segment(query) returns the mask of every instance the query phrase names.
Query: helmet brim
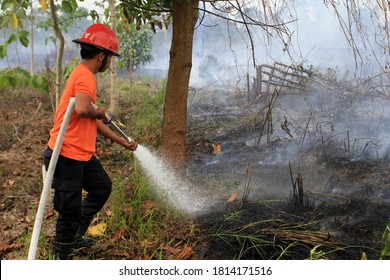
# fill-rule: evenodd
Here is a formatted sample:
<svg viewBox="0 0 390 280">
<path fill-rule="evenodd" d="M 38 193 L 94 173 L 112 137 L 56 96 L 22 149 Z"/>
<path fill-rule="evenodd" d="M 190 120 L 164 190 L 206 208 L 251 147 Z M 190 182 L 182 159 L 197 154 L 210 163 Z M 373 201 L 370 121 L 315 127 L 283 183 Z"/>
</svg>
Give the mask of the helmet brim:
<svg viewBox="0 0 390 280">
<path fill-rule="evenodd" d="M 81 45 L 81 44 L 85 45 L 89 45 L 102 50 L 103 51 L 104 51 L 108 52 L 114 56 L 119 57 L 121 56 L 118 53 L 111 50 L 105 48 L 101 46 L 97 45 L 87 42 L 84 41 L 80 39 L 73 39 L 72 42 L 76 43 Z"/>
</svg>

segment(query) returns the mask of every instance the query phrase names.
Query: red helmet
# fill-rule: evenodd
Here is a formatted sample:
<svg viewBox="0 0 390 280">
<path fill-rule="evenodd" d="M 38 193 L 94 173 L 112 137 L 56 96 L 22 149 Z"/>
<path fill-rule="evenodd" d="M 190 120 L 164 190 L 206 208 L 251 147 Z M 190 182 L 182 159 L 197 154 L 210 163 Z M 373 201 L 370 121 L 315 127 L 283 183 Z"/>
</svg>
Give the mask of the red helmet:
<svg viewBox="0 0 390 280">
<path fill-rule="evenodd" d="M 89 26 L 84 33 L 80 39 L 75 39 L 71 41 L 80 44 L 85 44 L 92 45 L 98 48 L 106 50 L 113 54 L 115 56 L 120 56 L 118 53 L 118 39 L 115 33 L 109 28 L 103 24 L 94 24 Z"/>
</svg>

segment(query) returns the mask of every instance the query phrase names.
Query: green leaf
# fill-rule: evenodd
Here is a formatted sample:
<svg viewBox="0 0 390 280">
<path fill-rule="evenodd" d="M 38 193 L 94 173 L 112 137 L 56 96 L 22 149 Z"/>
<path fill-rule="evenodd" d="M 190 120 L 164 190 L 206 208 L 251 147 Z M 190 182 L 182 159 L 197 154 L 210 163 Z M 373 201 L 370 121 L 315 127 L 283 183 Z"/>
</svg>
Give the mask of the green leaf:
<svg viewBox="0 0 390 280">
<path fill-rule="evenodd" d="M 34 89 L 40 89 L 41 83 L 42 81 L 39 80 L 40 76 L 32 76 L 29 82 L 29 86 Z"/>
<path fill-rule="evenodd" d="M 20 36 L 28 37 L 29 36 L 29 32 L 26 30 L 22 30 L 19 32 Z"/>
<path fill-rule="evenodd" d="M 11 11 L 15 10 L 17 6 L 17 2 L 15 1 L 10 0 L 6 0 L 4 1 L 3 2 L 1 8 L 2 11 L 10 10 Z"/>
<path fill-rule="evenodd" d="M 62 1 L 62 3 L 61 4 L 64 11 L 64 12 L 68 13 L 72 13 L 73 11 L 72 6 L 69 1 Z"/>
<path fill-rule="evenodd" d="M 51 37 L 46 37 L 45 39 L 45 43 L 47 46 L 50 41 L 54 44 L 56 43 L 56 38 L 53 36 L 49 36 Z"/>
<path fill-rule="evenodd" d="M 16 41 L 17 37 L 16 38 L 16 34 L 12 33 L 14 34 L 11 34 L 7 40 L 7 42 L 6 42 L 8 45 L 15 41 Z"/>
<path fill-rule="evenodd" d="M 77 1 L 75 0 L 69 0 L 72 10 L 72 12 L 77 10 L 78 6 Z"/>
<path fill-rule="evenodd" d="M 0 57 L 1 59 L 6 57 L 7 55 L 7 49 L 5 45 L 0 45 Z"/>
<path fill-rule="evenodd" d="M 16 68 L 9 72 L 10 76 L 9 74 L 10 81 L 12 86 L 16 87 L 27 86 L 30 78 L 30 75 L 28 71 L 24 69 L 18 68 Z"/>
<path fill-rule="evenodd" d="M 94 21 L 99 18 L 99 14 L 95 11 L 97 10 L 91 10 L 89 14 L 91 17 L 93 21 Z"/>
<path fill-rule="evenodd" d="M 42 92 L 48 92 L 47 82 L 46 78 L 42 75 L 38 75 L 40 76 L 32 76 L 30 80 L 29 87 L 36 89 Z"/>
<path fill-rule="evenodd" d="M 7 15 L 4 15 L 0 16 L 0 29 L 2 29 L 8 27 L 9 21 L 9 17 Z"/>
<path fill-rule="evenodd" d="M 18 85 L 18 82 L 16 78 L 12 76 L 8 76 L 7 78 L 10 86 L 15 87 Z"/>
<path fill-rule="evenodd" d="M 8 77 L 4 75 L 0 75 L 0 89 L 3 89 L 9 86 L 9 82 Z"/>
<path fill-rule="evenodd" d="M 24 47 L 28 47 L 29 43 L 29 40 L 27 36 L 20 36 L 19 39 L 21 43 Z"/>
</svg>

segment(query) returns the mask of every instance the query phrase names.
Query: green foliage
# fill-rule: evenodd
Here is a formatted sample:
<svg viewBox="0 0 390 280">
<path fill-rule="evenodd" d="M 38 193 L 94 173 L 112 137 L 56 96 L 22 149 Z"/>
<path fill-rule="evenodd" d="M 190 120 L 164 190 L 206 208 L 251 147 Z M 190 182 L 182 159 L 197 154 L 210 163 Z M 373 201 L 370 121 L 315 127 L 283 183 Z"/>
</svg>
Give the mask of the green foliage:
<svg viewBox="0 0 390 280">
<path fill-rule="evenodd" d="M 0 89 L 9 88 L 7 87 L 18 88 L 27 87 L 38 90 L 42 92 L 48 92 L 48 86 L 46 77 L 43 75 L 35 75 L 31 76 L 28 71 L 20 68 L 13 69 L 7 69 L 0 71 Z"/>
<path fill-rule="evenodd" d="M 126 30 L 123 31 L 118 34 L 120 45 L 119 54 L 120 52 L 121 56 L 119 60 L 125 67 L 129 72 L 141 67 L 146 64 L 153 60 L 152 51 L 152 32 L 146 28 L 142 28 L 137 31 L 133 25 L 129 25 Z"/>
<path fill-rule="evenodd" d="M 152 89 L 150 84 L 146 82 L 138 83 L 132 87 L 131 99 L 129 102 L 131 105 L 133 112 L 131 127 L 132 127 L 132 136 L 140 143 L 148 143 L 149 146 L 157 147 L 160 145 L 161 135 L 161 119 L 165 97 L 166 81 L 163 81 L 159 90 L 151 94 Z M 129 92 L 128 83 L 126 83 L 120 87 L 120 92 L 123 94 Z"/>
<path fill-rule="evenodd" d="M 28 40 L 29 33 L 23 29 L 23 20 L 27 18 L 26 11 L 28 7 L 28 1 L 4 0 L 0 0 L 0 5 L 2 12 L 0 15 L 0 29 L 4 30 L 11 27 L 14 32 L 10 34 L 8 38 L 4 44 L 0 44 L 0 58 L 5 58 L 7 54 L 7 50 L 11 43 L 15 42 L 19 42 L 25 47 L 27 47 L 29 43 L 29 38 Z"/>
<path fill-rule="evenodd" d="M 50 16 L 47 13 L 47 4 L 42 5 L 32 11 L 30 9 L 30 5 L 29 1 L 7 0 L 0 0 L 1 13 L 0 16 L 0 29 L 7 30 L 10 28 L 11 32 L 7 32 L 8 39 L 6 39 L 5 43 L 0 45 L 0 58 L 5 58 L 7 55 L 7 48 L 14 42 L 20 42 L 24 48 L 29 46 L 29 31 L 24 28 L 24 22 L 31 19 L 33 17 L 38 20 L 35 28 L 38 29 L 42 28 L 48 30 L 52 25 Z M 80 18 L 86 18 L 89 14 L 85 8 L 79 8 L 76 0 L 66 0 L 61 2 L 56 7 L 57 14 L 59 22 L 63 31 L 68 33 L 68 27 L 76 25 L 76 20 Z M 50 36 L 47 40 L 54 40 Z"/>
<path fill-rule="evenodd" d="M 65 1 L 61 1 L 61 6 L 64 12 L 69 14 L 73 13 L 77 10 L 78 6 L 77 1 L 75 0 L 69 0 Z"/>
<path fill-rule="evenodd" d="M 172 6 L 172 0 L 125 0 L 120 2 L 119 8 L 121 12 L 127 23 L 134 23 L 138 31 L 143 24 L 150 24 L 152 30 L 155 32 L 157 26 L 162 30 L 164 25 L 167 30 L 171 21 L 170 14 Z"/>
<path fill-rule="evenodd" d="M 385 243 L 382 250 L 380 258 L 382 260 L 387 258 L 390 257 L 390 218 L 389 218 L 384 232 L 383 235 L 383 239 Z"/>
<path fill-rule="evenodd" d="M 64 80 L 66 81 L 69 77 L 72 72 L 80 62 L 80 58 L 75 58 L 71 60 L 63 69 Z"/>
<path fill-rule="evenodd" d="M 87 9 L 78 6 L 77 1 L 73 0 L 69 0 L 67 1 L 61 1 L 60 4 L 56 5 L 57 16 L 59 25 L 62 31 L 66 33 L 69 31 L 69 27 L 74 26 L 81 23 L 78 20 L 88 17 L 90 14 Z M 41 14 L 38 10 L 34 13 L 38 13 L 37 18 L 43 19 L 38 22 L 37 28 L 41 28 L 47 31 L 48 30 L 52 29 L 52 21 L 50 16 L 46 13 Z"/>
</svg>

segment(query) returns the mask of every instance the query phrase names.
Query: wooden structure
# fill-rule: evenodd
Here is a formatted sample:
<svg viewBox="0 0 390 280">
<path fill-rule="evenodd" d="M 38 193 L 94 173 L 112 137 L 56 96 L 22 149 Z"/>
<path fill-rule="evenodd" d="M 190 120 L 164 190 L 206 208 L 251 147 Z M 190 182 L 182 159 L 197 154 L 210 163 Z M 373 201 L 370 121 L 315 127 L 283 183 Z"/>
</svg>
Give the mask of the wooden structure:
<svg viewBox="0 0 390 280">
<path fill-rule="evenodd" d="M 280 63 L 276 62 L 272 65 L 263 64 L 256 67 L 256 77 L 253 78 L 253 84 L 251 89 L 250 87 L 249 76 L 248 79 L 248 101 L 251 101 L 263 95 L 268 95 L 276 88 L 288 88 L 292 90 L 301 90 L 304 88 L 309 76 L 309 72 L 299 65 L 287 65 Z"/>
</svg>

